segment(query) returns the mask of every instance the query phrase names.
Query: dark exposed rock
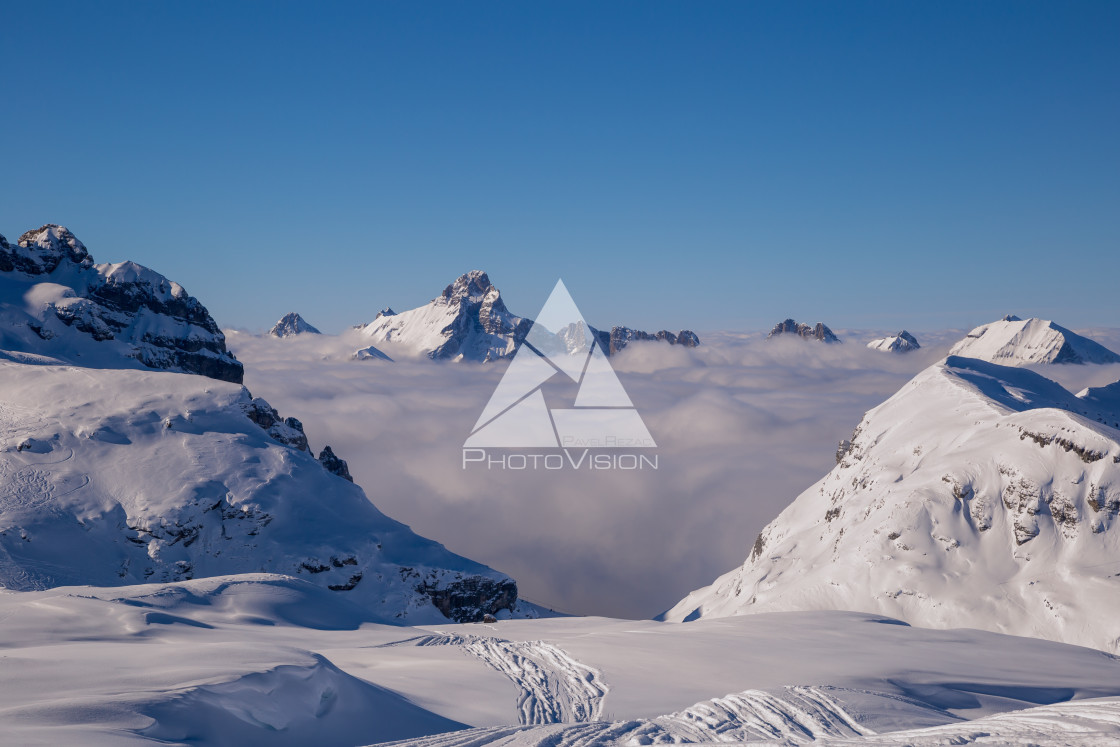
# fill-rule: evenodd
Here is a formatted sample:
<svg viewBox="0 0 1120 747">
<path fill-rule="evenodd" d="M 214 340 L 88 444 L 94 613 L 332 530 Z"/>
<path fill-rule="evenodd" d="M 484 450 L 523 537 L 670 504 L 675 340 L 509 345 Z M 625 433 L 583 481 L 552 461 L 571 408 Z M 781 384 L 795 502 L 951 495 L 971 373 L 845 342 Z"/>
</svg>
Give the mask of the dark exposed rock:
<svg viewBox="0 0 1120 747">
<path fill-rule="evenodd" d="M 353 479 L 349 471 L 346 461 L 336 456 L 330 446 L 326 445 L 320 454 L 318 460 L 327 471 L 353 483 Z"/>
<path fill-rule="evenodd" d="M 265 400 L 261 398 L 253 398 L 247 389 L 243 389 L 243 398 L 241 406 L 247 417 L 264 430 L 273 438 L 279 442 L 292 446 L 302 451 L 310 451 L 302 423 L 294 417 L 282 418 L 276 410 Z"/>
<path fill-rule="evenodd" d="M 1020 428 L 1020 440 L 1029 439 L 1043 447 L 1053 444 L 1058 446 L 1068 452 L 1075 453 L 1084 463 L 1091 463 L 1103 459 L 1106 455 L 1101 452 L 1094 451 L 1075 443 L 1068 439 L 1055 435 L 1045 435 L 1033 432 Z"/>
<path fill-rule="evenodd" d="M 808 340 L 815 340 L 827 343 L 840 343 L 841 341 L 824 323 L 818 323 L 814 326 L 798 323 L 792 319 L 786 319 L 775 326 L 765 339 L 769 340 L 788 335 L 793 335 Z"/>
<path fill-rule="evenodd" d="M 422 583 L 416 587 L 417 591 L 428 596 L 436 608 L 448 618 L 459 623 L 483 621 L 485 615 L 495 615 L 503 609 L 512 611 L 517 601 L 517 585 L 511 580 L 501 580 L 475 576 L 452 582 L 440 588 L 430 584 Z"/>
<path fill-rule="evenodd" d="M 349 591 L 354 589 L 363 578 L 363 574 L 359 572 L 352 575 L 345 583 L 337 584 L 328 584 L 327 588 L 333 591 Z"/>
</svg>

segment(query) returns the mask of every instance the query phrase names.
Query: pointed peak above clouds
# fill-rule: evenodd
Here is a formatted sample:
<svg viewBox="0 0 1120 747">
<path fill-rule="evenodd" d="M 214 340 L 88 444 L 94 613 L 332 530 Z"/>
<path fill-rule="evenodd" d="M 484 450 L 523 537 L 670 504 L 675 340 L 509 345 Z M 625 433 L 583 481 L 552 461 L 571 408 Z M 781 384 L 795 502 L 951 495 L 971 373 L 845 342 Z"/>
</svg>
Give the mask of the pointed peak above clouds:
<svg viewBox="0 0 1120 747">
<path fill-rule="evenodd" d="M 788 337 L 799 337 L 806 340 L 814 340 L 827 343 L 841 343 L 840 338 L 834 334 L 830 328 L 819 322 L 814 326 L 796 322 L 792 317 L 776 324 L 767 336 L 766 340 Z"/>
<path fill-rule="evenodd" d="M 296 312 L 290 312 L 282 317 L 273 327 L 269 332 L 269 335 L 280 338 L 296 336 L 302 334 L 321 334 L 319 330 L 311 325 Z"/>
<path fill-rule="evenodd" d="M 904 353 L 919 349 L 921 347 L 916 338 L 906 330 L 902 330 L 894 335 L 873 340 L 866 345 L 871 349 L 885 352 Z"/>
</svg>

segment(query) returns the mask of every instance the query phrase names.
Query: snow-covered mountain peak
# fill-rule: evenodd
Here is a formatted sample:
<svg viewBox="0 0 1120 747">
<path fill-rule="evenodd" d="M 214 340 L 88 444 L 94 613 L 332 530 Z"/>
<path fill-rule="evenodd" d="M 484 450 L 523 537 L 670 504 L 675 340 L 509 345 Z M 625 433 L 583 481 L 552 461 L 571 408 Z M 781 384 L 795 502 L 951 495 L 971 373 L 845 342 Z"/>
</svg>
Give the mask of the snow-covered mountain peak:
<svg viewBox="0 0 1120 747">
<path fill-rule="evenodd" d="M 16 246 L 11 246 L 5 239 L 0 245 L 0 271 L 7 272 L 16 271 L 32 275 L 50 274 L 65 260 L 81 267 L 89 267 L 93 262 L 85 247 L 67 228 L 53 224 L 46 224 L 38 229 L 26 232 L 20 236 Z"/>
<path fill-rule="evenodd" d="M 441 297 L 452 303 L 457 303 L 465 299 L 479 301 L 492 292 L 497 293 L 497 289 L 491 283 L 486 272 L 479 270 L 471 270 L 459 277 L 444 289 Z"/>
<path fill-rule="evenodd" d="M 1001 320 L 977 327 L 953 347 L 949 354 L 969 357 L 1014 366 L 1043 363 L 1120 363 L 1120 355 L 1089 339 L 1047 320 L 1032 318 L 1024 320 L 1009 315 Z"/>
<path fill-rule="evenodd" d="M 105 286 L 132 295 L 142 295 L 159 301 L 165 304 L 173 301 L 187 299 L 189 295 L 182 286 L 151 269 L 130 261 L 126 261 L 121 263 L 98 265 L 99 271 L 104 279 Z"/>
<path fill-rule="evenodd" d="M 886 614 L 928 627 L 975 627 L 1120 651 L 1120 623 L 1114 611 L 1120 584 L 1120 403 L 1120 385 L 1075 395 L 1035 372 L 953 355 L 920 373 L 887 401 L 868 412 L 850 438 L 840 443 L 835 469 L 802 494 L 760 533 L 744 565 L 692 594 L 665 615 L 672 620 L 797 609 L 851 609 Z"/>
<path fill-rule="evenodd" d="M 243 377 L 243 367 L 225 348 L 225 336 L 205 307 L 179 284 L 150 269 L 133 262 L 94 265 L 87 247 L 64 227 L 52 224 L 24 233 L 15 247 L 6 241 L 0 244 L 0 350 L 44 356 L 55 361 L 95 367 L 145 367 L 193 373 L 239 383 Z"/>
<path fill-rule="evenodd" d="M 908 352 L 914 350 L 920 349 L 920 345 L 915 337 L 904 329 L 895 335 L 873 340 L 867 344 L 867 348 L 887 352 Z"/>
<path fill-rule="evenodd" d="M 484 271 L 473 270 L 456 279 L 427 305 L 399 313 L 379 313 L 376 318 L 363 328 L 362 333 L 376 342 L 396 343 L 432 359 L 487 361 L 510 356 L 524 338 L 532 324 L 531 320 L 511 314 L 505 306 L 498 288 L 492 284 Z"/>
<path fill-rule="evenodd" d="M 319 330 L 304 320 L 301 315 L 295 312 L 290 312 L 282 317 L 272 328 L 269 332 L 269 335 L 280 338 L 289 337 L 302 334 L 321 334 Z"/>
</svg>

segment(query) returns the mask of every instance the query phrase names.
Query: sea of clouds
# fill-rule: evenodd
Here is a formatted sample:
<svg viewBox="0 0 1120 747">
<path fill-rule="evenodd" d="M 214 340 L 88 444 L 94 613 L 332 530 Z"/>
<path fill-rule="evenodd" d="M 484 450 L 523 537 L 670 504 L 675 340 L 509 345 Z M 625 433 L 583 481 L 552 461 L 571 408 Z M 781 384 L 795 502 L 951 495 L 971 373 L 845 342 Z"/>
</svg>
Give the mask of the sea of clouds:
<svg viewBox="0 0 1120 747">
<path fill-rule="evenodd" d="M 350 360 L 353 351 L 370 343 L 357 332 L 285 339 L 231 332 L 229 346 L 246 365 L 246 385 L 282 412 L 302 420 L 315 452 L 327 443 L 348 462 L 355 480 L 382 511 L 464 555 L 514 576 L 524 598 L 567 613 L 637 618 L 651 617 L 745 560 L 758 532 L 800 493 L 833 468 L 837 443 L 850 434 L 865 412 L 890 396 L 917 372 L 941 359 L 964 331 L 921 334 L 922 350 L 903 355 L 870 351 L 863 344 L 878 333 L 840 329 L 843 345 L 787 340 L 765 341 L 763 334 L 711 333 L 696 350 L 655 343 L 634 344 L 610 360 L 658 445 L 658 471 L 501 471 L 462 467 L 462 445 L 507 365 L 440 362 L 403 356 L 391 345 L 381 346 L 396 361 Z M 1120 380 L 1120 366 L 1053 366 L 1036 368 L 1073 390 Z M 1120 350 L 1120 329 L 1088 331 L 1106 346 Z M 575 395 L 575 387 L 559 385 L 548 395 L 553 404 Z"/>
</svg>

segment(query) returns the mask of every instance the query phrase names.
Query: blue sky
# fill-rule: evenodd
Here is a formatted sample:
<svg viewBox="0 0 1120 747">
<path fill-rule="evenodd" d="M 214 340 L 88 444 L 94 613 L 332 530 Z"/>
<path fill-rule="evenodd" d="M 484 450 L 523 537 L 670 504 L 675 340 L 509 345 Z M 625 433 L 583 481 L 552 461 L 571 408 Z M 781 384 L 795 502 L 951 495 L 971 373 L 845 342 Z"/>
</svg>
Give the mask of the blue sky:
<svg viewBox="0 0 1120 747">
<path fill-rule="evenodd" d="M 3 185 L 0 189 L 0 232 L 11 238 L 46 221 L 66 224 L 101 261 L 137 260 L 183 283 L 225 326 L 263 328 L 290 309 L 329 332 L 371 319 L 381 306 L 418 306 L 466 269 L 486 269 L 514 312 L 533 316 L 560 276 L 592 324 L 705 329 L 764 329 L 785 316 L 842 327 L 962 328 L 1010 312 L 1050 317 L 1069 326 L 1120 326 L 1120 44 L 1120 3 L 954 2 L 950 3 L 490 2 L 466 3 L 7 3 L 0 13 Z"/>
</svg>

